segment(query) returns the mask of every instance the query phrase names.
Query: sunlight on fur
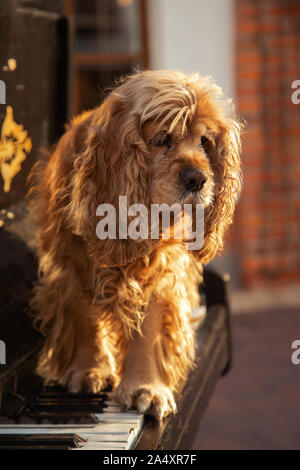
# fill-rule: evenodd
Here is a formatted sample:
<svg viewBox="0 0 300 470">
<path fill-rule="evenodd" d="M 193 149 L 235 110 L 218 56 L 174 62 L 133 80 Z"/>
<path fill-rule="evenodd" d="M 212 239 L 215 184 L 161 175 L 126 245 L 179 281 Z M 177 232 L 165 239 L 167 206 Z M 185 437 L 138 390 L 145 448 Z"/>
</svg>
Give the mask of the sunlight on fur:
<svg viewBox="0 0 300 470">
<path fill-rule="evenodd" d="M 190 321 L 191 311 L 199 305 L 198 286 L 202 279 L 202 265 L 209 262 L 223 246 L 224 234 L 232 219 L 241 184 L 240 161 L 240 125 L 235 116 L 231 103 L 223 99 L 221 91 L 210 79 L 195 74 L 187 75 L 177 71 L 143 71 L 124 78 L 99 107 L 74 119 L 48 159 L 37 164 L 32 173 L 31 211 L 38 227 L 39 284 L 35 287 L 32 302 L 35 324 L 46 337 L 45 346 L 40 359 L 39 371 L 48 381 L 54 378 L 72 392 L 86 391 L 96 393 L 111 385 L 115 391 L 115 399 L 126 408 L 136 407 L 140 412 L 152 414 L 159 420 L 176 410 L 174 393 L 186 378 L 194 359 L 194 333 Z M 96 209 L 99 204 L 110 203 L 117 208 L 119 195 L 127 196 L 128 204 L 142 203 L 149 208 L 151 204 L 200 203 L 205 205 L 204 244 L 200 250 L 188 252 L 182 240 L 106 239 L 101 241 L 96 235 Z"/>
</svg>

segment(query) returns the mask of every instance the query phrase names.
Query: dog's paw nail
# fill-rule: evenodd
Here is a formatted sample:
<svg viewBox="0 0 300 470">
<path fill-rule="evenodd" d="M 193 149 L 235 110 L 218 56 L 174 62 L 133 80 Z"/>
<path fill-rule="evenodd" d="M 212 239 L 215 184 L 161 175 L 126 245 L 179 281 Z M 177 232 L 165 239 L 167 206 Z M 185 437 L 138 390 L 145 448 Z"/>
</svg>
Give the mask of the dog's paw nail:
<svg viewBox="0 0 300 470">
<path fill-rule="evenodd" d="M 147 392 L 143 392 L 137 399 L 137 408 L 140 413 L 145 413 L 149 408 L 151 404 L 151 395 Z"/>
<path fill-rule="evenodd" d="M 158 412 L 154 413 L 154 416 L 157 421 L 162 421 L 164 417 L 165 413 L 165 411 L 163 410 L 159 410 Z"/>
<path fill-rule="evenodd" d="M 122 404 L 122 406 L 126 412 L 128 410 L 132 407 L 132 399 L 129 395 L 126 399 L 125 398 Z"/>
</svg>

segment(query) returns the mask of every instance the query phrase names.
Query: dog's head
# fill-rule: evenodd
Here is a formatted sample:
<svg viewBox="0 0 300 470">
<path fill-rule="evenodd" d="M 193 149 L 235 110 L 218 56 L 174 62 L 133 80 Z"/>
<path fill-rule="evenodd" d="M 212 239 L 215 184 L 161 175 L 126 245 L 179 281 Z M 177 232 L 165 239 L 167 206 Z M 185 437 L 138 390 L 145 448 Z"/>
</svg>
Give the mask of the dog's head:
<svg viewBox="0 0 300 470">
<path fill-rule="evenodd" d="M 95 234 L 97 206 L 106 202 L 119 209 L 119 196 L 127 196 L 128 207 L 138 203 L 144 204 L 151 214 L 150 204 L 202 204 L 204 208 L 204 245 L 193 253 L 204 263 L 208 262 L 222 246 L 225 228 L 231 223 L 235 204 L 240 191 L 241 180 L 239 152 L 240 148 L 240 125 L 233 115 L 232 108 L 226 100 L 222 100 L 221 90 L 210 79 L 201 77 L 197 74 L 188 75 L 175 71 L 144 71 L 128 77 L 104 100 L 103 104 L 92 113 L 81 123 L 87 130 L 83 151 L 76 156 L 72 181 L 72 195 L 69 208 L 74 231 L 88 240 L 99 263 L 108 266 L 125 264 L 136 258 L 149 254 L 155 243 L 151 238 L 134 240 L 112 239 L 98 240 Z"/>
</svg>

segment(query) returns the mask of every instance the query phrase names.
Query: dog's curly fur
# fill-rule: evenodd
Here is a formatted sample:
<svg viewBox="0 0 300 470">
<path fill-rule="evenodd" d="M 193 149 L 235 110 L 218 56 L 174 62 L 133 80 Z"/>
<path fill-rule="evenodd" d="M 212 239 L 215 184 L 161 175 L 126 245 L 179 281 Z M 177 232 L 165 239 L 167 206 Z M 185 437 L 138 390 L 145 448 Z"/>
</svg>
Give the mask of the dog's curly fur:
<svg viewBox="0 0 300 470">
<path fill-rule="evenodd" d="M 192 365 L 194 356 L 194 336 L 190 319 L 191 311 L 199 302 L 197 288 L 202 276 L 201 265 L 210 261 L 222 247 L 224 233 L 232 218 L 241 183 L 240 162 L 240 125 L 234 116 L 232 108 L 222 97 L 221 91 L 210 79 L 194 74 L 188 75 L 175 71 L 145 71 L 136 73 L 122 80 L 99 107 L 74 119 L 49 159 L 35 168 L 33 176 L 39 178 L 31 190 L 33 215 L 38 225 L 39 284 L 34 291 L 32 306 L 36 314 L 35 322 L 47 337 L 38 370 L 48 379 L 55 378 L 72 392 L 83 390 L 98 392 L 111 384 L 115 389 L 115 397 L 125 407 L 135 406 L 142 412 L 148 412 L 160 419 L 176 409 L 173 395 Z M 143 240 L 100 240 L 96 235 L 96 207 L 102 203 L 110 203 L 118 207 L 118 195 L 127 195 L 128 205 L 142 203 L 149 207 L 151 203 L 202 203 L 205 207 L 205 232 L 203 248 L 189 252 L 182 241 L 173 239 Z M 201 171 L 207 179 L 202 191 L 184 194 L 178 178 L 180 171 L 187 167 Z"/>
</svg>

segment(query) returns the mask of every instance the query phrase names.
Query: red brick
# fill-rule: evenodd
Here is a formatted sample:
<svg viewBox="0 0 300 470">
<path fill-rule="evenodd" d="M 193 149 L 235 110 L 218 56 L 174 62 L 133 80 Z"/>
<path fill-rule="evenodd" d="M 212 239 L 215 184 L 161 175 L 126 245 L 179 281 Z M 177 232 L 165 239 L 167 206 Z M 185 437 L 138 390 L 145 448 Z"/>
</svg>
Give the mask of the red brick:
<svg viewBox="0 0 300 470">
<path fill-rule="evenodd" d="M 300 6 L 298 0 L 280 3 L 276 0 L 266 0 L 262 2 L 250 0 L 236 0 L 236 13 L 237 49 L 236 65 L 237 99 L 238 109 L 247 122 L 247 131 L 243 139 L 243 152 L 242 157 L 244 177 L 244 183 L 235 221 L 235 230 L 232 236 L 239 248 L 243 281 L 248 285 L 259 285 L 272 282 L 288 282 L 295 279 L 300 280 L 300 160 L 298 156 L 300 147 L 300 106 L 294 105 L 291 100 L 292 93 L 291 82 L 300 78 Z"/>
</svg>

